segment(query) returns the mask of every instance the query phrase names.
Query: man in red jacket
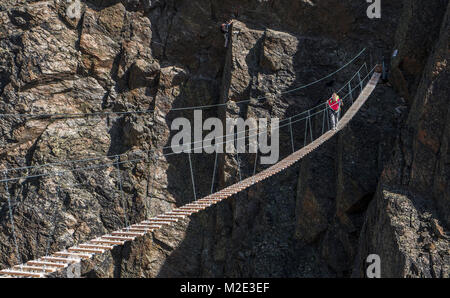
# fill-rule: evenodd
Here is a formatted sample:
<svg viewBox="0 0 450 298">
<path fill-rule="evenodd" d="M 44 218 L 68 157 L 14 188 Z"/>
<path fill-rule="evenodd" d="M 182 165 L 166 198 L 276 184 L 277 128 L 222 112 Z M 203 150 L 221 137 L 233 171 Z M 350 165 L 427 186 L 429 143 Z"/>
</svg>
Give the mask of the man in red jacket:
<svg viewBox="0 0 450 298">
<path fill-rule="evenodd" d="M 342 104 L 339 96 L 335 93 L 333 93 L 331 98 L 328 101 L 328 106 L 330 110 L 330 115 L 332 127 L 335 131 L 337 128 L 341 104 Z"/>
</svg>

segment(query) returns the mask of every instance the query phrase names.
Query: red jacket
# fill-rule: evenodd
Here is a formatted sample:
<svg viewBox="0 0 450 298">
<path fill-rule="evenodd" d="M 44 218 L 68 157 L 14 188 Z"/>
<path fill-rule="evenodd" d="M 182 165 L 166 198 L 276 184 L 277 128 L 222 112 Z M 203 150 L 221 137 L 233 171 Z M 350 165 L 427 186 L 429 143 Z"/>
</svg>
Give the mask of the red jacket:
<svg viewBox="0 0 450 298">
<path fill-rule="evenodd" d="M 328 100 L 328 104 L 330 108 L 334 111 L 339 111 L 340 107 L 340 98 L 338 95 L 336 99 L 334 102 L 333 98 L 331 98 Z"/>
</svg>

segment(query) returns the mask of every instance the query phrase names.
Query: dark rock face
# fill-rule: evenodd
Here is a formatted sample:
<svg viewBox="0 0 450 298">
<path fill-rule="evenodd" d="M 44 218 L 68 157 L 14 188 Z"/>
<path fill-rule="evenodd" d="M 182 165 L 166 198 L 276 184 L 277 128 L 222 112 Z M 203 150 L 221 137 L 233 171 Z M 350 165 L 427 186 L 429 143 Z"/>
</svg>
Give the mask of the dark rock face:
<svg viewBox="0 0 450 298">
<path fill-rule="evenodd" d="M 450 5 L 440 19 L 441 26 L 437 33 L 429 31 L 437 38 L 429 45 L 431 53 L 427 58 L 419 61 L 424 65 L 413 100 L 409 116 L 394 148 L 392 158 L 383 171 L 375 198 L 367 213 L 360 239 L 359 252 L 354 273 L 357 277 L 363 275 L 364 257 L 369 252 L 379 252 L 382 262 L 383 276 L 390 277 L 402 276 L 407 277 L 449 277 L 450 262 L 448 229 L 450 225 L 449 170 L 449 116 L 450 106 L 448 101 L 449 85 L 449 25 Z M 410 26 L 417 24 L 416 19 Z M 415 47 L 410 51 L 417 51 Z"/>
<path fill-rule="evenodd" d="M 398 54 L 392 62 L 392 79 L 399 94 L 405 98 L 411 104 L 421 79 L 421 75 L 438 36 L 447 7 L 448 1 L 433 1 L 428 3 L 412 0 L 409 1 L 404 1 L 404 7 L 399 25 L 396 32 L 396 40 L 394 48 L 398 50 Z"/>
<path fill-rule="evenodd" d="M 50 117 L 0 117 L 2 169 L 103 156 L 99 159 L 7 173 L 9 178 L 35 174 L 58 173 L 62 176 L 22 179 L 8 183 L 13 206 L 20 256 L 24 261 L 83 241 L 191 201 L 194 197 L 187 155 L 161 156 L 162 148 L 170 145 L 171 121 L 180 116 L 192 119 L 193 111 L 173 111 L 172 108 L 225 103 L 221 108 L 203 110 L 203 117 L 277 117 L 281 119 L 294 115 L 318 104 L 343 85 L 365 61 L 377 61 L 399 48 L 399 55 L 392 63 L 391 87 L 386 84 L 378 86 L 368 103 L 344 131 L 294 167 L 263 183 L 191 218 L 82 264 L 82 274 L 88 277 L 168 277 L 194 276 L 215 277 L 307 277 L 364 276 L 366 255 L 378 252 L 382 261 L 382 276 L 448 276 L 449 176 L 448 61 L 448 1 L 436 1 L 431 5 L 412 0 L 383 2 L 383 20 L 369 20 L 366 15 L 367 4 L 363 1 L 338 0 L 316 1 L 256 1 L 88 0 L 82 3 L 80 18 L 67 18 L 65 1 L 40 1 L 8 0 L 0 5 L 0 112 L 13 114 L 78 113 L 139 110 L 139 114 L 66 118 Z M 255 154 L 224 154 L 219 157 L 215 188 L 227 186 L 253 174 Z M 12 236 L 5 185 L 0 183 L 0 268 L 9 267 L 17 262 Z M 215 155 L 192 154 L 197 198 L 210 193 Z M 351 59 L 363 47 L 367 47 L 367 54 L 339 74 L 322 83 L 291 93 L 281 93 L 325 76 Z M 229 47 L 225 48 L 219 25 L 230 17 L 234 20 Z M 291 152 L 289 131 L 287 127 L 280 132 L 280 159 Z M 305 123 L 293 125 L 296 149 L 303 145 Z M 321 134 L 322 118 L 312 121 L 313 137 Z M 244 105 L 235 102 L 263 96 L 268 99 Z M 158 153 L 147 155 L 148 149 L 155 149 Z M 91 170 L 76 171 L 76 166 Z"/>
</svg>

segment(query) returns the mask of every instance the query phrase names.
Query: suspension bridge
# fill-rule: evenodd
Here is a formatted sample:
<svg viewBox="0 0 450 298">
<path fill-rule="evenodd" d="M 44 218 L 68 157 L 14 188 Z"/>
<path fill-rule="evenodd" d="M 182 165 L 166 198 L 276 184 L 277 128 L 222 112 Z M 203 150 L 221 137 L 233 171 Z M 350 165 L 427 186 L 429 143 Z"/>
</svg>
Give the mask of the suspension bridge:
<svg viewBox="0 0 450 298">
<path fill-rule="evenodd" d="M 13 241 L 15 245 L 18 265 L 0 271 L 0 277 L 45 277 L 97 255 L 102 254 L 118 246 L 124 245 L 128 241 L 133 241 L 138 237 L 142 237 L 159 229 L 166 225 L 170 225 L 216 204 L 288 168 L 316 149 L 344 128 L 357 113 L 373 92 L 381 76 L 381 68 L 378 64 L 369 71 L 365 62 L 353 76 L 337 93 L 349 90 L 341 99 L 352 103 L 340 120 L 335 130 L 329 128 L 328 109 L 326 102 L 306 111 L 283 120 L 276 129 L 288 127 L 290 132 L 292 153 L 277 163 L 256 174 L 256 160 L 253 175 L 223 189 L 213 193 L 214 186 L 215 164 L 211 189 L 211 194 L 197 200 L 196 194 L 190 152 L 188 153 L 194 194 L 194 201 L 170 211 L 131 225 L 130 226 L 125 214 L 125 227 L 66 249 L 49 254 L 48 249 L 45 256 L 22 263 L 17 242 L 14 221 L 8 187 L 8 183 L 27 178 L 49 177 L 53 175 L 47 173 L 37 174 L 24 177 L 8 177 L 7 173 L 13 170 L 25 170 L 40 166 L 31 166 L 12 169 L 7 170 L 1 182 L 6 184 L 6 194 L 8 198 L 9 215 L 11 222 Z M 305 121 L 305 132 L 304 145 L 300 150 L 295 150 L 292 128 L 293 123 Z M 148 157 L 124 161 L 120 161 L 120 155 L 114 155 L 114 163 L 71 169 L 67 171 L 82 171 L 91 170 L 111 165 L 117 167 L 119 179 L 120 175 L 119 165 L 128 162 L 148 161 Z M 314 117 L 322 117 L 322 134 L 317 139 L 313 140 L 311 120 Z M 83 160 L 54 163 L 47 165 L 62 165 L 75 162 L 96 160 L 97 157 Z M 86 116 L 86 114 L 67 114 L 63 116 Z M 122 182 L 120 178 L 119 185 L 123 200 Z M 361 74 L 364 66 L 367 73 L 364 78 Z M 307 143 L 308 131 L 312 142 Z M 352 82 L 357 79 L 356 86 L 352 88 Z M 108 113 L 93 113 L 89 115 L 100 115 Z M 63 175 L 65 171 L 60 171 L 56 175 Z M 360 93 L 354 101 L 355 92 Z M 52 115 L 31 115 L 34 116 L 56 116 Z M 356 56 L 352 61 L 346 64 L 345 67 L 355 60 Z M 323 80 L 331 75 L 316 81 L 317 82 Z M 342 67 L 332 75 L 344 68 Z"/>
</svg>

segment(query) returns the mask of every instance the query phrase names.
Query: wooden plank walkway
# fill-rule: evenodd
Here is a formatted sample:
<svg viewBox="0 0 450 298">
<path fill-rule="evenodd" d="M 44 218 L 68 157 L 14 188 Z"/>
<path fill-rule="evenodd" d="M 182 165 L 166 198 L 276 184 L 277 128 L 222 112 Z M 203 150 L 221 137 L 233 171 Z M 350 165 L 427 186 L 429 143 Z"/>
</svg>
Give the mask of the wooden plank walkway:
<svg viewBox="0 0 450 298">
<path fill-rule="evenodd" d="M 36 260 L 29 261 L 24 264 L 0 271 L 0 277 L 44 277 L 49 274 L 65 268 L 75 263 L 79 263 L 83 259 L 88 259 L 96 254 L 100 254 L 112 249 L 118 245 L 122 245 L 127 241 L 132 241 L 137 237 L 143 236 L 160 228 L 165 225 L 169 225 L 207 208 L 240 192 L 280 172 L 289 167 L 313 151 L 336 134 L 345 127 L 356 114 L 369 97 L 375 88 L 380 78 L 380 72 L 374 72 L 370 80 L 357 99 L 339 122 L 337 129 L 328 131 L 308 145 L 290 155 L 274 165 L 257 174 L 196 201 L 149 219 L 103 236 L 96 238 L 74 247 L 71 247 L 63 251 L 53 253 L 51 256 L 42 257 Z"/>
</svg>

